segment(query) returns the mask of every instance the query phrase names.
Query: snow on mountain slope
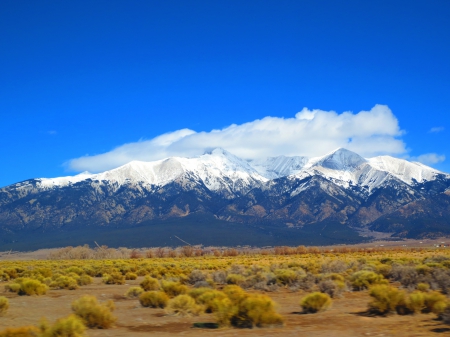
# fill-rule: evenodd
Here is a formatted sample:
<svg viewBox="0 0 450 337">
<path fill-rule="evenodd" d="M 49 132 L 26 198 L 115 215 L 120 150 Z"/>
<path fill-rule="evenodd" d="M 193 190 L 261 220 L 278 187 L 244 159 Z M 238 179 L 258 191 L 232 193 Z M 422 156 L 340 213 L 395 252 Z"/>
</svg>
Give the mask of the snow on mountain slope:
<svg viewBox="0 0 450 337">
<path fill-rule="evenodd" d="M 66 177 L 47 179 L 46 178 L 38 179 L 41 187 L 46 189 L 56 187 L 63 187 L 83 181 L 88 180 L 103 182 L 107 182 L 117 185 L 117 188 L 125 184 L 129 184 L 134 185 L 139 184 L 163 186 L 178 179 L 183 179 L 190 178 L 202 182 L 211 190 L 227 189 L 231 192 L 234 192 L 247 189 L 255 184 L 267 181 L 267 179 L 261 175 L 245 161 L 222 149 L 215 149 L 201 156 L 193 158 L 189 158 L 173 157 L 162 160 L 151 162 L 146 162 L 134 161 L 112 170 L 97 174 L 84 173 L 71 177 Z"/>
<path fill-rule="evenodd" d="M 371 166 L 378 170 L 388 172 L 409 185 L 414 184 L 414 182 L 421 183 L 425 181 L 430 181 L 435 179 L 438 174 L 443 174 L 443 173 L 425 165 L 417 162 L 411 162 L 404 160 L 388 156 L 380 156 L 378 157 L 370 158 L 369 162 Z"/>
<path fill-rule="evenodd" d="M 305 167 L 321 167 L 332 170 L 347 171 L 354 171 L 367 162 L 367 160 L 355 153 L 343 148 L 339 148 L 324 156 L 311 159 Z"/>
<path fill-rule="evenodd" d="M 74 176 L 70 176 L 53 178 L 39 178 L 40 184 L 41 187 L 48 188 L 59 186 L 65 186 L 79 182 L 90 178 L 95 175 L 88 173 L 90 172 L 84 172 Z"/>
<path fill-rule="evenodd" d="M 369 194 L 375 189 L 381 186 L 393 177 L 411 186 L 417 183 L 434 180 L 438 174 L 443 174 L 443 173 L 425 165 L 418 163 L 412 163 L 405 160 L 395 158 L 388 156 L 377 157 L 366 159 L 351 151 L 340 148 L 322 157 L 313 158 L 309 160 L 303 169 L 311 175 L 319 174 L 339 185 L 348 188 L 351 186 L 360 186 Z M 299 177 L 304 175 L 302 172 Z"/>
<path fill-rule="evenodd" d="M 338 185 L 348 189 L 352 185 L 359 185 L 364 186 L 368 175 L 368 164 L 366 159 L 351 151 L 341 148 L 340 148 L 320 157 L 311 158 L 305 166 L 303 171 L 296 175 L 300 179 L 307 175 L 313 176 L 316 175 L 320 175 L 326 179 L 332 181 Z"/>
<path fill-rule="evenodd" d="M 307 164 L 309 159 L 307 157 L 295 156 L 293 157 L 280 156 L 276 157 L 269 157 L 265 159 L 261 160 L 253 160 L 249 162 L 252 167 L 261 175 L 269 179 L 274 179 L 282 177 L 291 175 L 299 172 Z"/>
<path fill-rule="evenodd" d="M 182 184 L 203 183 L 210 191 L 224 191 L 232 195 L 237 192 L 243 193 L 266 182 L 280 177 L 291 176 L 296 179 L 303 179 L 309 176 L 319 175 L 345 188 L 359 187 L 364 195 L 369 195 L 375 189 L 392 180 L 399 180 L 411 186 L 417 183 L 434 180 L 438 175 L 445 174 L 450 180 L 450 176 L 425 165 L 387 156 L 383 156 L 366 159 L 351 151 L 341 148 L 321 157 L 311 158 L 297 156 L 293 157 L 280 156 L 259 160 L 247 161 L 237 157 L 222 149 L 218 148 L 199 156 L 192 158 L 173 157 L 153 162 L 146 162 L 134 161 L 112 170 L 96 174 L 85 172 L 72 177 L 44 178 L 12 185 L 21 195 L 28 190 L 49 189 L 67 186 L 86 181 L 92 184 L 107 184 L 115 190 L 124 185 L 133 186 L 140 186 L 150 191 L 155 186 L 164 186 L 172 182 L 176 181 Z"/>
</svg>

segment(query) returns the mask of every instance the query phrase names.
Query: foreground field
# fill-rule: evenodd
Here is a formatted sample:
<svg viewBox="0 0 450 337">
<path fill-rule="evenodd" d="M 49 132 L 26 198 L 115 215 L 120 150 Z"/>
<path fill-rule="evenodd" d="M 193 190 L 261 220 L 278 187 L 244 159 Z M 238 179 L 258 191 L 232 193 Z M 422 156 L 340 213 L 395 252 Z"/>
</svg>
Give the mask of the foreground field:
<svg viewBox="0 0 450 337">
<path fill-rule="evenodd" d="M 0 261 L 0 297 L 6 297 L 9 303 L 9 309 L 0 315 L 0 337 L 4 329 L 13 327 L 38 326 L 42 317 L 46 317 L 50 324 L 73 313 L 72 303 L 85 295 L 94 295 L 102 304 L 113 300 L 115 307 L 114 314 L 117 318 L 113 327 L 106 329 L 86 329 L 86 336 L 142 336 L 149 333 L 158 336 L 167 336 L 175 334 L 186 336 L 271 336 L 275 335 L 292 336 L 437 336 L 450 334 L 450 327 L 445 319 L 448 306 L 447 294 L 450 289 L 450 252 L 445 249 L 386 250 L 382 251 L 364 250 L 349 252 L 288 250 L 278 249 L 277 254 L 225 256 L 219 254 L 188 257 L 80 260 Z M 182 287 L 181 293 L 193 294 L 192 289 L 201 289 L 206 292 L 214 289 L 220 292 L 238 285 L 247 298 L 261 294 L 269 296 L 276 304 L 276 310 L 284 320 L 283 324 L 262 324 L 251 329 L 234 328 L 232 324 L 221 324 L 218 329 L 198 328 L 196 323 L 218 323 L 218 312 L 206 313 L 204 309 L 188 315 L 176 314 L 164 308 L 143 307 L 137 297 L 124 296 L 131 287 L 141 287 L 146 279 L 157 280 L 157 288 L 175 298 L 177 294 L 172 293 L 167 286 L 168 282 Z M 382 286 L 400 290 L 405 302 L 398 301 L 396 309 L 383 311 L 379 305 L 368 305 L 374 301 L 373 289 Z M 301 299 L 317 290 L 332 295 L 332 305 L 326 310 L 308 314 L 299 304 Z M 49 288 L 43 295 L 26 296 L 10 290 L 10 285 L 23 283 L 23 278 L 39 280 Z M 439 295 L 443 306 L 427 309 L 426 300 L 413 312 L 401 312 L 397 308 L 410 307 L 408 300 L 412 293 L 427 298 Z M 62 276 L 79 282 L 62 282 Z M 80 282 L 80 277 L 86 277 L 87 282 Z M 92 284 L 87 278 L 90 274 Z"/>
</svg>

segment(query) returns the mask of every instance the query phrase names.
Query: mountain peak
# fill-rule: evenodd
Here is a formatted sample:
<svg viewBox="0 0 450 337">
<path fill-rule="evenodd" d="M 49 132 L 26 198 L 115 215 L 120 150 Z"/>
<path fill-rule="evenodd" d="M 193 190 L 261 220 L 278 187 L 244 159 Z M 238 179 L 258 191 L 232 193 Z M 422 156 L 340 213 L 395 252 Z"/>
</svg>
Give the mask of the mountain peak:
<svg viewBox="0 0 450 337">
<path fill-rule="evenodd" d="M 232 155 L 231 153 L 220 147 L 215 147 L 217 148 L 209 148 L 205 150 L 204 155 L 225 155 L 227 156 Z"/>
<path fill-rule="evenodd" d="M 339 148 L 335 150 L 324 156 L 319 158 L 314 164 L 313 166 L 322 166 L 322 167 L 334 170 L 343 170 L 354 169 L 368 161 L 356 153 L 344 148 Z"/>
</svg>

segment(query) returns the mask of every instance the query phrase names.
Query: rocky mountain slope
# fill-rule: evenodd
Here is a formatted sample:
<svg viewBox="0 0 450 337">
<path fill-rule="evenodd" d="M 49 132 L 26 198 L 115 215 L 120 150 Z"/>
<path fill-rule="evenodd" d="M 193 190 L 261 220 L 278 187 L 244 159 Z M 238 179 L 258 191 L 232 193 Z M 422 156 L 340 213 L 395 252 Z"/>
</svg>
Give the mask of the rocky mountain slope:
<svg viewBox="0 0 450 337">
<path fill-rule="evenodd" d="M 212 217 L 223 222 L 260 227 L 269 226 L 268 234 L 278 230 L 291 229 L 303 229 L 310 225 L 319 228 L 340 224 L 344 228 L 374 230 L 407 237 L 423 237 L 450 233 L 450 210 L 449 201 L 450 175 L 421 164 L 386 156 L 366 159 L 346 149 L 338 149 L 324 156 L 315 158 L 281 156 L 257 161 L 248 161 L 241 159 L 222 149 L 216 149 L 196 158 L 182 158 L 176 157 L 153 162 L 132 162 L 113 170 L 97 174 L 84 173 L 69 177 L 32 179 L 5 187 L 0 190 L 0 233 L 48 232 L 84 228 L 126 228 L 138 225 L 191 217 Z"/>
</svg>

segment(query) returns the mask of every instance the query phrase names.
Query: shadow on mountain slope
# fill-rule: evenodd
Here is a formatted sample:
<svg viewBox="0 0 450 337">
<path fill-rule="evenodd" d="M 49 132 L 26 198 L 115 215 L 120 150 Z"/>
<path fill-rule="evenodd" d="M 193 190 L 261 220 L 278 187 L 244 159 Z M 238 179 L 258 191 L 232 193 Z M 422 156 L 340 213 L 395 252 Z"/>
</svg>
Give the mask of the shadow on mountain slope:
<svg viewBox="0 0 450 337">
<path fill-rule="evenodd" d="M 92 226 L 86 226 L 48 231 L 36 230 L 19 231 L 14 233 L 0 233 L 0 250 L 28 251 L 43 248 L 50 248 L 88 244 L 93 247 L 95 242 L 112 247 L 134 247 L 179 246 L 186 245 L 174 236 L 177 236 L 193 245 L 216 246 L 239 246 L 247 245 L 260 247 L 267 246 L 288 245 L 292 246 L 306 245 L 350 244 L 365 241 L 356 232 L 348 227 L 337 222 L 325 222 L 308 225 L 298 229 L 268 224 L 249 225 L 232 223 L 217 219 L 209 215 L 200 215 L 196 214 L 181 218 L 167 220 L 151 221 L 142 223 L 137 226 L 111 228 Z"/>
</svg>

